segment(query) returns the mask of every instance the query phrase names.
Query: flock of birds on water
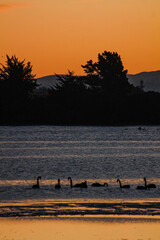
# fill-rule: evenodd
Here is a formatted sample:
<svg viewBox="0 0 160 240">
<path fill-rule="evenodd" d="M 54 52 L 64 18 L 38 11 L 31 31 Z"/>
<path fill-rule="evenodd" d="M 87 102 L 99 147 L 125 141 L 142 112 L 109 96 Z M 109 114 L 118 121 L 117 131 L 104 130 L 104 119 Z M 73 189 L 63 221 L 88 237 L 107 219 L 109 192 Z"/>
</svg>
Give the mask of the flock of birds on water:
<svg viewBox="0 0 160 240">
<path fill-rule="evenodd" d="M 138 190 L 145 190 L 153 188 L 156 188 L 156 185 L 152 183 L 148 184 L 147 185 L 147 181 L 145 177 L 143 178 L 144 182 L 144 185 L 139 185 L 135 188 Z M 73 187 L 78 188 L 86 188 L 88 187 L 87 182 L 88 181 L 86 181 L 73 185 L 73 182 L 71 177 L 68 177 L 68 181 L 70 181 L 70 187 L 73 188 Z M 92 184 L 91 183 L 91 187 L 103 187 L 107 186 L 108 188 L 108 184 L 106 182 L 103 184 L 96 182 Z M 37 178 L 37 182 L 36 184 L 31 187 L 33 188 L 40 188 L 40 184 L 39 181 L 41 180 L 41 176 L 38 176 Z M 120 188 L 124 188 L 126 189 L 130 188 L 130 185 L 122 185 L 121 181 L 119 180 L 121 179 L 117 179 L 117 181 L 119 184 Z M 60 179 L 58 179 L 58 183 L 55 186 L 56 189 L 60 189 L 61 187 Z"/>
</svg>

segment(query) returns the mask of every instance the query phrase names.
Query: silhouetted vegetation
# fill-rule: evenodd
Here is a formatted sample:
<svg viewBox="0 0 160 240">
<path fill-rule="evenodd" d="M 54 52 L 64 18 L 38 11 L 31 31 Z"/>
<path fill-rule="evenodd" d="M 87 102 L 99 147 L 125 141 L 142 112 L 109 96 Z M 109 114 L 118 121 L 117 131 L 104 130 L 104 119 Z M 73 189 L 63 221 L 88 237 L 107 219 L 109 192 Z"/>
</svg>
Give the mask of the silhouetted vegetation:
<svg viewBox="0 0 160 240">
<path fill-rule="evenodd" d="M 1 124 L 45 124 L 68 125 L 124 125 L 147 124 L 160 124 L 160 94 L 153 92 L 144 92 L 142 87 L 135 87 L 128 82 L 127 75 L 127 70 L 124 70 L 124 66 L 118 53 L 104 51 L 102 54 L 98 54 L 98 59 L 96 63 L 89 59 L 86 64 L 81 66 L 86 74 L 85 76 L 76 76 L 70 71 L 64 76 L 57 75 L 57 82 L 56 86 L 50 88 L 46 94 L 38 94 L 36 90 L 37 86 L 35 77 L 32 73 L 32 67 L 30 63 L 25 64 L 25 61 L 20 61 L 14 56 L 11 57 L 7 56 L 6 66 L 1 65 L 0 72 L 0 98 Z"/>
<path fill-rule="evenodd" d="M 11 58 L 7 55 L 6 65 L 1 64 L 0 71 L 0 94 L 1 118 L 1 122 L 3 123 L 12 121 L 15 122 L 21 122 L 22 119 L 25 119 L 26 111 L 28 107 L 29 102 L 30 102 L 34 93 L 35 87 L 36 89 L 37 83 L 36 85 L 35 75 L 32 74 L 32 67 L 30 62 L 29 62 L 25 64 L 25 60 L 21 61 L 20 62 L 16 56 L 12 56 Z"/>
<path fill-rule="evenodd" d="M 98 76 L 97 77 L 99 87 L 103 93 L 109 95 L 122 95 L 130 91 L 130 84 L 128 83 L 127 74 L 127 70 L 124 70 L 124 68 L 120 57 L 117 53 L 113 52 L 114 53 L 104 51 L 102 54 L 98 54 L 98 61 L 94 63 L 93 62 L 92 60 L 88 61 L 86 65 L 82 65 L 82 66 L 87 74 L 87 76 L 91 78 L 94 75 Z"/>
</svg>

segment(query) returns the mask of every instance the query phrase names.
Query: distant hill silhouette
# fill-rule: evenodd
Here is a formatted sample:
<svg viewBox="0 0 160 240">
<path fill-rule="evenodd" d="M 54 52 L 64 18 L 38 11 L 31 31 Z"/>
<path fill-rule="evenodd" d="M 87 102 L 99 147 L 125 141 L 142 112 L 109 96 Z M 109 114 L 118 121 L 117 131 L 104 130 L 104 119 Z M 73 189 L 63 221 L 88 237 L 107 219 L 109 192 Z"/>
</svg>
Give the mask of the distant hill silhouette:
<svg viewBox="0 0 160 240">
<path fill-rule="evenodd" d="M 133 84 L 135 87 L 140 86 L 140 82 L 143 81 L 144 87 L 144 91 L 149 91 L 160 92 L 160 71 L 154 71 L 150 72 L 143 72 L 136 74 L 128 74 L 128 79 L 129 83 Z"/>
<path fill-rule="evenodd" d="M 153 71 L 151 72 L 143 72 L 136 74 L 129 74 L 127 75 L 129 83 L 133 84 L 136 88 L 136 86 L 140 86 L 140 82 L 143 81 L 144 87 L 144 91 L 149 91 L 160 92 L 160 71 Z M 47 88 L 55 86 L 58 80 L 56 75 L 47 75 L 49 76 L 40 77 L 42 78 L 37 78 L 37 83 L 40 85 L 39 88 Z"/>
<path fill-rule="evenodd" d="M 49 76 L 40 77 L 42 78 L 37 78 L 37 83 L 40 85 L 38 86 L 44 88 L 42 87 L 47 88 L 48 88 L 56 85 L 57 81 L 57 76 L 55 75 L 47 75 Z"/>
</svg>

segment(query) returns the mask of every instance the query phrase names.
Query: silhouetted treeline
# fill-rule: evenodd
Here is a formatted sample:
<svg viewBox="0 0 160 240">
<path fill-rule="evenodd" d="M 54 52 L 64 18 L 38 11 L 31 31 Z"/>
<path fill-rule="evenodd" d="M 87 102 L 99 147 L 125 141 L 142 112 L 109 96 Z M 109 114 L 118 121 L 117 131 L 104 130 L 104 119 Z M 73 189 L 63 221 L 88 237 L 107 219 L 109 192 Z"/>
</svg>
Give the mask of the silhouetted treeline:
<svg viewBox="0 0 160 240">
<path fill-rule="evenodd" d="M 41 95 L 36 91 L 37 85 L 35 77 L 32 73 L 32 67 L 30 63 L 25 64 L 25 61 L 20 61 L 15 56 L 7 57 L 6 65 L 0 68 L 0 109 L 1 113 L 0 124 L 14 124 L 18 125 L 23 124 L 43 124 L 66 125 L 131 125 L 148 124 L 146 125 L 160 124 L 160 94 L 153 92 L 143 92 L 142 88 L 135 87 L 128 82 L 127 76 L 127 72 L 124 68 L 120 57 L 117 53 L 105 52 L 98 54 L 98 61 L 93 63 L 92 59 L 82 66 L 87 76 L 75 76 L 70 70 L 66 76 L 57 76 L 57 85 L 48 89 L 47 94 Z"/>
</svg>

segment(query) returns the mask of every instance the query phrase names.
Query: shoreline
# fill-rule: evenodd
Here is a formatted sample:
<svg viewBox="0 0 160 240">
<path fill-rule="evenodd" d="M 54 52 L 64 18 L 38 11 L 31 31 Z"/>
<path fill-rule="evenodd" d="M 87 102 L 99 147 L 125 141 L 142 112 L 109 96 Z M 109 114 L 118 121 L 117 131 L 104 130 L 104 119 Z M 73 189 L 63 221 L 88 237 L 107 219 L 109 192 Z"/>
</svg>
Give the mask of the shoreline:
<svg viewBox="0 0 160 240">
<path fill-rule="evenodd" d="M 110 215 L 89 215 L 81 216 L 77 215 L 71 216 L 73 215 L 67 216 L 69 215 L 63 216 L 33 216 L 27 217 L 29 216 L 17 217 L 0 217 L 0 222 L 4 220 L 5 221 L 47 221 L 69 221 L 82 222 L 80 221 L 87 222 L 124 222 L 122 223 L 129 222 L 159 222 L 160 224 L 160 216 L 141 215 L 123 215 L 114 214 Z"/>
<path fill-rule="evenodd" d="M 26 201 L 20 202 L 4 202 L 0 204 L 0 217 L 5 218 L 40 218 L 70 218 L 68 219 L 75 218 L 84 218 L 86 217 L 90 219 L 94 217 L 98 218 L 98 217 L 102 218 L 119 217 L 124 218 L 126 216 L 133 219 L 134 217 L 139 218 L 146 218 L 148 217 L 153 218 L 160 219 L 160 202 L 158 198 L 156 201 L 145 199 L 137 201 L 129 201 L 129 199 L 116 201 L 112 200 L 112 201 L 97 200 L 95 201 L 90 199 L 82 200 L 84 201 L 78 199 L 74 200 L 70 201 L 53 201 L 55 200 L 49 201 L 39 201 L 34 200 L 27 202 Z"/>
</svg>

